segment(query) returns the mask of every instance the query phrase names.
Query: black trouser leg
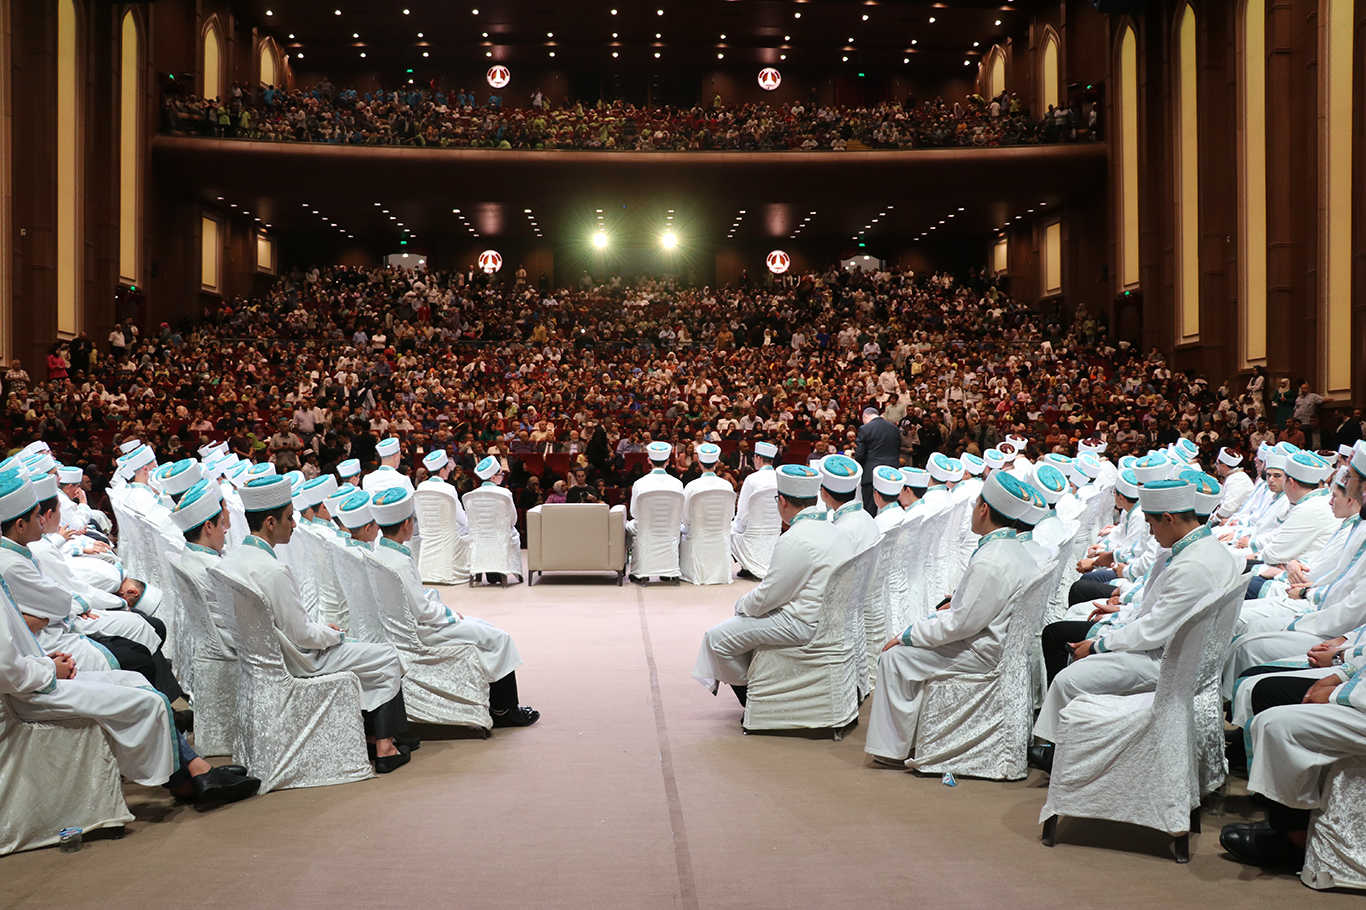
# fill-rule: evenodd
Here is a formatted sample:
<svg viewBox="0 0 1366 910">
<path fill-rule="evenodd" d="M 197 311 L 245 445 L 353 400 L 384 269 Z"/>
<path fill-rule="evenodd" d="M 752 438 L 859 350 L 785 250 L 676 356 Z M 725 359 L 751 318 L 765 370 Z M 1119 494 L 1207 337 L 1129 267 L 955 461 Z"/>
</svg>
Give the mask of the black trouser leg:
<svg viewBox="0 0 1366 910">
<path fill-rule="evenodd" d="M 1099 581 L 1092 580 L 1082 577 L 1069 588 L 1069 606 L 1092 600 L 1107 600 L 1116 590 L 1115 586 Z"/>
<path fill-rule="evenodd" d="M 1296 704 L 1301 704 L 1306 693 L 1319 680 L 1315 679 L 1294 677 L 1276 677 L 1257 682 L 1251 696 L 1251 704 L 1254 715 L 1272 707 Z"/>
<path fill-rule="evenodd" d="M 372 711 L 362 711 L 362 715 L 366 734 L 382 740 L 405 734 L 409 729 L 409 723 L 406 714 L 406 707 L 402 693 L 400 690 L 391 700 Z"/>
<path fill-rule="evenodd" d="M 140 673 L 159 691 L 172 702 L 186 695 L 172 672 L 169 663 L 159 650 L 150 653 L 147 648 L 137 642 L 117 636 L 96 635 L 88 636 L 97 641 L 112 653 L 122 669 Z"/>
<path fill-rule="evenodd" d="M 871 483 L 869 484 L 860 486 L 860 490 L 865 510 L 871 515 L 877 516 L 877 508 L 873 498 L 873 493 L 874 489 Z M 868 476 L 872 475 L 870 471 Z"/>
<path fill-rule="evenodd" d="M 491 683 L 489 688 L 490 708 L 493 713 L 502 714 L 519 706 L 518 689 L 514 670 L 502 678 Z"/>
<path fill-rule="evenodd" d="M 1067 665 L 1073 653 L 1068 643 L 1082 641 L 1095 624 L 1087 619 L 1079 621 L 1062 621 L 1049 624 L 1043 629 L 1041 640 L 1048 685 Z"/>
<path fill-rule="evenodd" d="M 1272 828 L 1284 834 L 1295 832 L 1306 832 L 1309 825 L 1311 810 L 1297 809 L 1289 807 L 1274 801 L 1268 801 L 1267 812 L 1267 819 Z"/>
<path fill-rule="evenodd" d="M 732 685 L 733 691 L 742 707 L 747 707 L 747 685 Z"/>
</svg>

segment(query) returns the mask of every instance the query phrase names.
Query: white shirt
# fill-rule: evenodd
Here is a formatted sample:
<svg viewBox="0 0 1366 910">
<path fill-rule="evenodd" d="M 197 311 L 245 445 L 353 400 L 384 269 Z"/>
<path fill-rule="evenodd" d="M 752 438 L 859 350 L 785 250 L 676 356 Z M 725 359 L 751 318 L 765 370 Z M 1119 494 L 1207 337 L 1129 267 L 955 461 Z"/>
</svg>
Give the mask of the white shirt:
<svg viewBox="0 0 1366 910">
<path fill-rule="evenodd" d="M 745 532 L 751 500 L 756 496 L 772 496 L 776 494 L 777 482 L 777 473 L 771 466 L 765 465 L 744 479 L 737 501 L 735 518 L 732 524 L 732 533 L 741 534 Z"/>
</svg>

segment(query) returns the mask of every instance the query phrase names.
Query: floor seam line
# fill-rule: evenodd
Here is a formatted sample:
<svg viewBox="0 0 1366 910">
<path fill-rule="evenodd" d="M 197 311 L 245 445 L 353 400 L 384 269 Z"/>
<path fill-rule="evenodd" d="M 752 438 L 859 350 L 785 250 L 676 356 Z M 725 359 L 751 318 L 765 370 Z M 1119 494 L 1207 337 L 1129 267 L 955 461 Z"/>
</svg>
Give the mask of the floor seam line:
<svg viewBox="0 0 1366 910">
<path fill-rule="evenodd" d="M 658 742 L 661 771 L 668 809 L 676 864 L 681 906 L 687 910 L 695 910 L 699 907 L 690 853 L 674 767 L 658 679 L 658 672 L 649 631 L 643 588 L 637 585 L 636 595 L 644 650 L 650 681 L 650 692 Z"/>
</svg>

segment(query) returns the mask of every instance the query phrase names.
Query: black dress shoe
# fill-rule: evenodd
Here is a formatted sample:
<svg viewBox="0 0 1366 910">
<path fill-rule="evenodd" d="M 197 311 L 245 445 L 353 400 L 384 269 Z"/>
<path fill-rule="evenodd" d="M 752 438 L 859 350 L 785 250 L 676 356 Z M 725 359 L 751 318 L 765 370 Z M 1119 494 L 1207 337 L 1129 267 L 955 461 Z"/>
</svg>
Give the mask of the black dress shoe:
<svg viewBox="0 0 1366 910">
<path fill-rule="evenodd" d="M 182 734 L 191 732 L 194 728 L 194 714 L 193 710 L 174 711 L 174 718 L 176 730 Z"/>
<path fill-rule="evenodd" d="M 238 801 L 256 794 L 260 787 L 261 781 L 255 778 L 238 774 L 223 768 L 214 768 L 207 772 L 192 778 L 191 783 L 194 790 L 196 806 L 202 811 L 215 806 Z"/>
<path fill-rule="evenodd" d="M 393 740 L 396 746 L 406 747 L 410 752 L 417 751 L 420 747 L 420 738 L 413 736 L 409 737 L 401 736 L 393 736 Z"/>
<path fill-rule="evenodd" d="M 1029 745 L 1027 752 L 1027 762 L 1030 767 L 1040 770 L 1051 775 L 1055 748 L 1054 744 Z"/>
<path fill-rule="evenodd" d="M 411 759 L 411 753 L 401 747 L 397 755 L 380 757 L 375 760 L 375 769 L 378 774 L 387 774 L 407 764 Z"/>
<path fill-rule="evenodd" d="M 507 727 L 520 727 L 529 726 L 537 722 L 540 716 L 539 712 L 527 706 L 519 706 L 504 712 L 492 714 L 492 723 L 494 728 Z"/>
<path fill-rule="evenodd" d="M 249 776 L 246 766 L 235 764 L 226 764 L 224 765 L 217 766 L 218 769 L 236 774 L 243 777 Z"/>
<path fill-rule="evenodd" d="M 737 572 L 737 577 L 740 578 L 753 580 L 757 580 L 757 577 L 747 569 L 742 568 Z"/>
<path fill-rule="evenodd" d="M 1229 825 L 1224 827 L 1220 835 L 1220 842 L 1224 849 L 1240 862 L 1265 867 L 1299 870 L 1304 863 L 1304 850 L 1296 845 L 1283 833 L 1271 827 L 1268 822 L 1263 821 L 1249 825 Z"/>
</svg>

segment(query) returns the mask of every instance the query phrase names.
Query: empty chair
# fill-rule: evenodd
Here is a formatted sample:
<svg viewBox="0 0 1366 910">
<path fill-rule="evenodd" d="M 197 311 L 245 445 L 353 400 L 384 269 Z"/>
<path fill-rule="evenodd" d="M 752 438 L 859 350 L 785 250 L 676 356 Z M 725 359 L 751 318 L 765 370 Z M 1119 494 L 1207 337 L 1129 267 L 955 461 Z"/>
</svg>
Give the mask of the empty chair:
<svg viewBox="0 0 1366 910">
<path fill-rule="evenodd" d="M 751 663 L 743 725 L 746 731 L 798 729 L 833 729 L 837 740 L 842 738 L 842 731 L 858 716 L 859 684 L 865 671 L 866 645 L 863 618 L 863 601 L 878 552 L 872 547 L 833 570 L 824 595 L 814 638 L 802 647 L 756 650 Z"/>
<path fill-rule="evenodd" d="M 286 668 L 269 608 L 256 592 L 212 568 L 209 572 L 218 602 L 231 603 L 237 626 L 240 751 L 235 757 L 262 780 L 260 794 L 275 789 L 321 786 L 363 780 L 372 776 L 361 713 L 360 681 L 350 671 L 305 678 L 294 677 Z"/>
<path fill-rule="evenodd" d="M 1084 694 L 1074 699 L 1062 710 L 1047 799 L 1039 820 L 1044 823 L 1043 844 L 1053 846 L 1059 815 L 1121 821 L 1163 831 L 1175 838 L 1176 860 L 1189 862 L 1188 833 L 1199 825 L 1200 782 L 1194 702 L 1208 654 L 1206 637 L 1219 632 L 1221 611 L 1237 611 L 1246 588 L 1246 579 L 1240 576 L 1230 587 L 1205 595 L 1175 632 L 1163 654 L 1156 692 L 1132 695 Z"/>
<path fill-rule="evenodd" d="M 614 572 L 619 586 L 624 581 L 626 557 L 625 528 L 625 505 L 609 506 L 604 503 L 556 503 L 537 506 L 527 511 L 527 561 L 528 583 L 533 584 L 538 573 L 543 577 L 545 572 Z"/>
<path fill-rule="evenodd" d="M 236 656 L 226 647 L 196 583 L 178 564 L 171 564 L 170 571 L 173 593 L 185 622 L 181 636 L 192 643 L 191 663 L 194 671 L 195 748 L 202 755 L 234 755 L 237 741 L 238 691 L 238 664 Z"/>
<path fill-rule="evenodd" d="M 730 525 L 735 507 L 736 493 L 732 490 L 717 489 L 694 493 L 688 503 L 688 534 L 680 539 L 679 556 L 682 579 L 694 585 L 731 584 L 733 580 L 730 546 Z"/>
<path fill-rule="evenodd" d="M 1021 593 L 1012 608 L 998 666 L 989 673 L 959 674 L 927 683 L 915 741 L 914 756 L 906 762 L 910 768 L 929 773 L 951 772 L 958 775 L 1002 780 L 1019 780 L 1027 776 L 1027 753 L 1033 722 L 1034 695 L 1031 666 L 1042 625 L 1043 613 L 1061 567 L 1051 562 Z"/>
<path fill-rule="evenodd" d="M 509 497 L 493 490 L 477 488 L 465 494 L 462 499 L 470 527 L 470 548 L 469 583 L 473 586 L 476 575 L 501 574 L 505 583 L 508 576 L 515 575 L 521 578 L 523 573 L 520 544 L 514 525 L 516 516 L 514 505 Z"/>
<path fill-rule="evenodd" d="M 407 716 L 415 722 L 470 726 L 488 731 L 492 725 L 489 709 L 489 686 L 482 675 L 476 648 L 471 644 L 428 646 L 420 638 L 408 589 L 395 571 L 377 560 L 366 558 L 366 568 L 377 598 L 378 616 L 382 623 L 386 640 L 399 650 L 405 669 L 402 686 Z"/>
<path fill-rule="evenodd" d="M 470 549 L 470 536 L 459 531 L 452 497 L 437 491 L 419 489 L 415 492 L 415 508 L 418 522 L 422 529 L 422 546 L 418 561 L 420 577 L 426 583 L 446 585 L 462 584 L 469 581 Z"/>
<path fill-rule="evenodd" d="M 0 855 L 55 844 L 63 827 L 77 826 L 88 832 L 102 828 L 120 828 L 134 819 L 124 800 L 121 773 L 99 725 L 94 720 L 80 719 L 35 723 L 21 721 L 10 709 L 4 696 L 0 696 L 0 783 Z"/>
<path fill-rule="evenodd" d="M 627 526 L 628 547 L 629 553 L 628 574 L 632 579 L 643 580 L 653 577 L 679 579 L 681 572 L 679 557 L 683 495 L 681 491 L 655 490 L 638 495 L 635 502 L 635 512 Z"/>
</svg>

